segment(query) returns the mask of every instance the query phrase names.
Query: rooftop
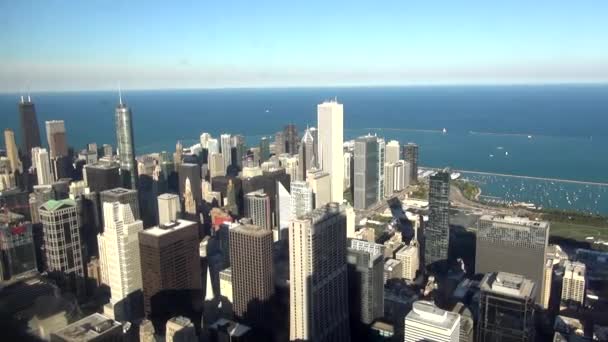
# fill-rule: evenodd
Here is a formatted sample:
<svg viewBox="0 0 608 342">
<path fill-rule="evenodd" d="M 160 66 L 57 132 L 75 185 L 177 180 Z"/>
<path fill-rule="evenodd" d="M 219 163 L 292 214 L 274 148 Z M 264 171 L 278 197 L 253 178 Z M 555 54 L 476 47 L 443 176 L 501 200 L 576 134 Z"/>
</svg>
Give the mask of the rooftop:
<svg viewBox="0 0 608 342">
<path fill-rule="evenodd" d="M 479 220 L 490 221 L 497 223 L 501 223 L 517 225 L 522 226 L 533 227 L 546 228 L 549 226 L 549 222 L 545 221 L 539 221 L 531 220 L 527 217 L 509 216 L 502 216 L 482 215 Z"/>
<path fill-rule="evenodd" d="M 111 329 L 122 326 L 121 324 L 99 313 L 95 313 L 93 314 L 73 323 L 54 333 L 57 336 L 67 341 L 90 341 L 105 333 Z"/>
<path fill-rule="evenodd" d="M 261 237 L 268 235 L 272 235 L 272 231 L 253 224 L 239 224 L 239 225 L 232 227 L 231 228 L 231 232 L 233 232 L 250 236 Z"/>
<path fill-rule="evenodd" d="M 154 226 L 139 233 L 142 234 L 146 234 L 154 236 L 162 236 L 186 227 L 189 227 L 196 224 L 196 222 L 186 220 L 178 219 L 177 221 L 173 222 L 160 226 Z"/>
<path fill-rule="evenodd" d="M 438 328 L 446 330 L 453 330 L 460 321 L 460 316 L 455 313 L 443 310 L 437 307 L 433 303 L 426 301 L 417 301 L 413 303 L 413 307 L 406 317 L 406 321 L 416 321 L 431 325 Z"/>
<path fill-rule="evenodd" d="M 171 199 L 178 198 L 178 195 L 169 193 L 164 193 L 160 195 L 159 194 L 158 199 L 164 200 L 168 200 Z"/>
<path fill-rule="evenodd" d="M 213 323 L 209 328 L 222 331 L 226 331 L 230 336 L 238 337 L 243 336 L 248 333 L 251 329 L 249 326 L 232 321 L 222 318 Z"/>
<path fill-rule="evenodd" d="M 536 289 L 535 282 L 520 275 L 504 272 L 499 272 L 497 273 L 489 273 L 485 275 L 481 282 L 480 287 L 482 291 L 491 292 L 519 298 L 529 298 L 535 296 Z"/>
<path fill-rule="evenodd" d="M 129 193 L 137 192 L 137 190 L 123 188 L 119 187 L 119 188 L 110 189 L 108 190 L 102 191 L 102 193 L 107 194 L 119 195 Z"/>
<path fill-rule="evenodd" d="M 61 209 L 67 207 L 75 207 L 77 203 L 73 200 L 69 199 L 64 199 L 62 200 L 50 200 L 43 204 L 41 207 L 48 211 L 53 211 Z"/>
</svg>

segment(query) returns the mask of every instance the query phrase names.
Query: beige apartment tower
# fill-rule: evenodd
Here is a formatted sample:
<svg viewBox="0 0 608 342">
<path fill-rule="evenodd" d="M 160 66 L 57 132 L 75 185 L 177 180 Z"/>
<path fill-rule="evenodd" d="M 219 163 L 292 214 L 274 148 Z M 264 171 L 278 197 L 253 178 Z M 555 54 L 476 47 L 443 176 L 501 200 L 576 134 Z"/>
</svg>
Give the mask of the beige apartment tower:
<svg viewBox="0 0 608 342">
<path fill-rule="evenodd" d="M 344 173 L 343 175 L 344 165 L 343 140 L 343 105 L 336 100 L 326 101 L 318 105 L 317 109 L 318 127 L 318 153 L 321 169 L 330 174 L 331 183 L 330 200 L 337 203 L 342 203 L 343 197 Z"/>
</svg>

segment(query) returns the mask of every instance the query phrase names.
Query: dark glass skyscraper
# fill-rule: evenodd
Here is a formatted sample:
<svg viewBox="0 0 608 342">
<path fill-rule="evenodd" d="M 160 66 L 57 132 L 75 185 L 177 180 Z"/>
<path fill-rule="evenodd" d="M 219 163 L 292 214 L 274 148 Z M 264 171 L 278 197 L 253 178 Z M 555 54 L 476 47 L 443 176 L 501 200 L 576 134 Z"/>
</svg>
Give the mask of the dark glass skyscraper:
<svg viewBox="0 0 608 342">
<path fill-rule="evenodd" d="M 425 265 L 427 266 L 446 261 L 448 256 L 449 236 L 449 201 L 450 173 L 448 169 L 436 173 L 430 177 L 429 188 L 429 219 L 427 227 L 425 229 Z"/>
<path fill-rule="evenodd" d="M 130 108 L 123 104 L 121 96 L 118 105 L 115 110 L 115 120 L 117 139 L 117 150 L 119 154 L 120 168 L 123 186 L 127 188 L 136 189 L 137 185 L 137 165 L 135 160 L 134 141 L 133 137 L 132 114 Z"/>
<path fill-rule="evenodd" d="M 297 127 L 293 124 L 288 124 L 290 125 L 285 126 L 284 130 L 285 152 L 291 154 L 295 154 L 299 151 L 297 150 L 298 146 L 298 134 Z"/>
<path fill-rule="evenodd" d="M 22 162 L 28 166 L 31 164 L 31 148 L 41 146 L 40 135 L 34 102 L 33 104 L 29 95 L 26 102 L 22 96 L 19 105 L 21 132 L 21 152 L 26 157 L 22 159 Z"/>
<path fill-rule="evenodd" d="M 409 163 L 410 167 L 410 183 L 416 183 L 418 179 L 418 167 L 417 163 L 418 159 L 418 145 L 414 143 L 409 143 L 403 146 L 403 159 Z"/>
</svg>

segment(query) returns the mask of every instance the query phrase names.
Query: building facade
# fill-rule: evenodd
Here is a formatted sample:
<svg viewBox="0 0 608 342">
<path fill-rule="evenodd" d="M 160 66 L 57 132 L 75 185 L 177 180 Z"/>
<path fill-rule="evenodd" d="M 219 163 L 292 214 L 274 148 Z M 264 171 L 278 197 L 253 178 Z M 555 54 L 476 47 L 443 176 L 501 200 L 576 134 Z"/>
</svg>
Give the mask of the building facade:
<svg viewBox="0 0 608 342">
<path fill-rule="evenodd" d="M 379 147 L 378 140 L 375 136 L 367 135 L 369 136 L 360 137 L 355 140 L 354 163 L 354 187 L 353 191 L 354 205 L 355 209 L 367 209 L 378 201 L 378 190 L 377 188 L 379 183 L 378 178 L 379 174 L 378 170 L 379 162 Z"/>
<path fill-rule="evenodd" d="M 123 104 L 122 97 L 119 97 L 119 103 L 115 110 L 115 124 L 117 140 L 117 150 L 119 157 L 121 177 L 123 184 L 122 184 L 125 188 L 136 189 L 138 184 L 137 179 L 137 164 L 135 160 L 135 147 L 132 120 L 132 114 L 130 108 Z"/>
<path fill-rule="evenodd" d="M 361 240 L 354 243 L 351 239 L 351 244 L 347 251 L 348 276 L 349 290 L 349 309 L 351 317 L 351 324 L 361 324 L 368 325 L 384 315 L 384 285 L 383 280 L 384 260 L 380 245 Z"/>
<path fill-rule="evenodd" d="M 272 223 L 271 212 L 270 199 L 268 195 L 262 191 L 258 191 L 254 192 L 248 193 L 245 196 L 245 216 L 251 218 L 254 224 L 268 230 L 271 230 L 273 226 Z"/>
<path fill-rule="evenodd" d="M 60 156 L 68 156 L 68 146 L 67 142 L 65 125 L 63 120 L 53 120 L 51 121 L 47 121 L 45 122 L 47 138 L 48 146 L 49 146 L 50 158 L 54 158 Z"/>
<path fill-rule="evenodd" d="M 425 237 L 425 266 L 436 265 L 446 262 L 448 257 L 449 237 L 449 203 L 450 181 L 450 174 L 448 170 L 438 172 L 430 177 L 429 186 L 429 221 L 424 231 Z"/>
<path fill-rule="evenodd" d="M 341 203 L 343 199 L 343 146 L 343 105 L 334 100 L 323 102 L 317 106 L 318 132 L 318 152 L 320 168 L 324 171 L 330 174 L 330 199 L 332 202 Z"/>
<path fill-rule="evenodd" d="M 31 160 L 31 154 L 32 148 L 41 146 L 41 141 L 35 106 L 28 94 L 26 101 L 22 95 L 19 105 L 21 136 L 20 135 L 21 142 L 20 146 L 22 154 L 25 157 L 24 161 L 29 164 Z"/>
<path fill-rule="evenodd" d="M 178 195 L 174 194 L 166 193 L 160 195 L 157 197 L 158 205 L 158 220 L 159 225 L 167 224 L 167 223 L 176 221 L 178 218 L 181 211 L 181 207 Z"/>
<path fill-rule="evenodd" d="M 460 330 L 460 316 L 455 313 L 443 310 L 437 307 L 433 303 L 426 301 L 418 301 L 413 303 L 412 310 L 407 314 L 404 324 L 404 342 L 432 341 L 441 342 L 458 342 Z"/>
<path fill-rule="evenodd" d="M 560 302 L 562 307 L 582 307 L 584 303 L 586 287 L 586 267 L 584 263 L 567 260 L 564 264 L 564 274 L 562 284 L 561 298 Z"/>
</svg>

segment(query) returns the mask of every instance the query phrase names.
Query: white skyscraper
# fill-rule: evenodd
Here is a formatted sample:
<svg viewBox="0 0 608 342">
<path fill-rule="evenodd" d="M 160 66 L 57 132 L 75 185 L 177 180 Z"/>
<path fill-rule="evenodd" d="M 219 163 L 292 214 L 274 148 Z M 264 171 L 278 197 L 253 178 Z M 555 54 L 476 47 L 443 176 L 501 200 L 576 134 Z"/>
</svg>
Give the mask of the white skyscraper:
<svg viewBox="0 0 608 342">
<path fill-rule="evenodd" d="M 210 153 L 208 158 L 209 162 L 209 170 L 210 178 L 213 178 L 219 176 L 225 176 L 226 174 L 226 166 L 224 163 L 224 159 L 221 153 Z"/>
<path fill-rule="evenodd" d="M 386 144 L 386 148 L 385 152 L 386 154 L 386 158 L 385 162 L 388 163 L 394 163 L 398 161 L 399 160 L 400 146 L 399 142 L 395 140 L 391 140 Z"/>
<path fill-rule="evenodd" d="M 303 215 L 313 210 L 314 195 L 312 189 L 308 186 L 307 182 L 301 181 L 296 181 L 291 183 L 291 210 L 292 208 L 291 218 L 294 219 Z"/>
<path fill-rule="evenodd" d="M 330 195 L 330 201 L 339 203 L 343 202 L 344 168 L 343 141 L 343 105 L 334 100 L 324 102 L 318 105 L 318 152 L 321 169 L 330 174 L 330 183 L 331 188 Z"/>
<path fill-rule="evenodd" d="M 412 309 L 405 318 L 404 335 L 404 342 L 434 341 L 437 342 L 458 342 L 460 330 L 460 315 L 456 313 L 451 312 L 440 309 L 430 302 L 424 301 L 418 301 L 413 303 Z"/>
<path fill-rule="evenodd" d="M 289 234 L 290 268 L 289 278 L 290 284 L 290 341 L 296 340 L 322 342 L 329 341 L 350 341 L 349 326 L 348 293 L 346 253 L 347 248 L 346 229 L 346 217 L 343 207 L 334 202 L 326 205 L 292 221 Z"/>
<path fill-rule="evenodd" d="M 215 138 L 210 138 L 208 141 L 207 147 L 208 149 L 208 155 L 210 155 L 213 153 L 219 153 L 219 144 L 217 139 Z"/>
<path fill-rule="evenodd" d="M 32 164 L 36 169 L 38 185 L 49 185 L 53 182 L 53 178 L 51 172 L 50 162 L 48 153 L 46 149 L 38 147 L 34 147 L 32 150 Z"/>
<path fill-rule="evenodd" d="M 163 225 L 172 222 L 176 221 L 181 210 L 179 196 L 174 194 L 165 193 L 158 196 L 157 199 L 158 203 L 158 207 L 159 225 Z"/>
<path fill-rule="evenodd" d="M 223 157 L 224 163 L 224 167 L 226 168 L 232 164 L 231 154 L 232 156 L 231 147 L 231 135 L 229 134 L 222 134 L 220 137 L 221 148 L 221 152 Z"/>
<path fill-rule="evenodd" d="M 129 294 L 142 289 L 142 275 L 139 246 L 138 233 L 143 230 L 143 221 L 135 220 L 129 204 L 122 204 L 118 202 L 103 202 L 104 232 L 98 236 L 101 274 L 104 281 L 110 288 L 111 292 L 110 307 L 110 312 L 119 318 L 124 319 L 121 315 L 128 317 L 130 310 L 125 310 L 120 313 L 114 311 L 114 306 L 118 303 L 124 301 Z"/>
<path fill-rule="evenodd" d="M 561 304 L 563 307 L 572 306 L 582 306 L 584 303 L 586 284 L 585 278 L 586 270 L 585 264 L 579 262 L 569 261 L 564 262 L 564 273 L 562 285 L 561 300 Z"/>
</svg>

